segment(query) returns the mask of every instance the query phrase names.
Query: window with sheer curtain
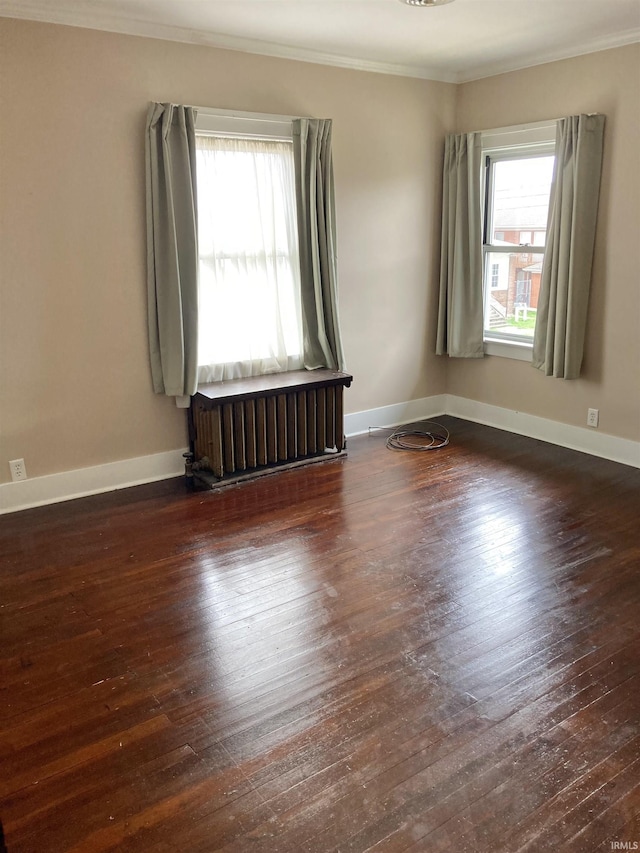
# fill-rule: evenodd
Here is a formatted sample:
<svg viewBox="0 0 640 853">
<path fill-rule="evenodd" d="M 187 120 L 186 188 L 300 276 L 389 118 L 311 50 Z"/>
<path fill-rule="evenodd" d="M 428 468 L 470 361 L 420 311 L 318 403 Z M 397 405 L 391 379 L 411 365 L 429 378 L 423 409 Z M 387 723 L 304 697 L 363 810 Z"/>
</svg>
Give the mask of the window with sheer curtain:
<svg viewBox="0 0 640 853">
<path fill-rule="evenodd" d="M 303 366 L 300 285 L 293 150 L 292 143 L 286 140 L 264 139 L 196 134 L 196 145 L 199 264 L 199 312 L 198 381 L 202 383 L 298 369 Z"/>
</svg>

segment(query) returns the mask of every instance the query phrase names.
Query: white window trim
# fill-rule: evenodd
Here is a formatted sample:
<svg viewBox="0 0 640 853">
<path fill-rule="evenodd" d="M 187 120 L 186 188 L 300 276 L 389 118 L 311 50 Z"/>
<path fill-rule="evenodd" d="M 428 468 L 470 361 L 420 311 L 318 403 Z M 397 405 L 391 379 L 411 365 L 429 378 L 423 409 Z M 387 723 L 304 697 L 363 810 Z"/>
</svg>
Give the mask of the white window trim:
<svg viewBox="0 0 640 853">
<path fill-rule="evenodd" d="M 493 150 L 514 147 L 534 147 L 538 145 L 546 145 L 550 141 L 554 141 L 556 134 L 556 119 L 538 122 L 481 131 L 481 136 L 483 153 L 487 153 Z"/>
<path fill-rule="evenodd" d="M 485 355 L 492 356 L 496 356 L 529 362 L 529 364 L 532 360 L 533 339 L 530 344 L 528 341 L 511 341 L 500 339 L 484 337 L 484 349 Z"/>
<path fill-rule="evenodd" d="M 483 161 L 488 154 L 493 160 L 512 158 L 515 148 L 521 155 L 548 153 L 550 144 L 555 144 L 556 134 L 556 120 L 547 120 L 539 122 L 493 129 L 482 131 L 481 137 Z M 531 362 L 532 358 L 533 340 L 510 340 L 506 338 L 498 338 L 484 333 L 484 351 L 486 355 L 502 357 Z M 482 197 L 485 198 L 485 170 L 483 169 Z"/>
<path fill-rule="evenodd" d="M 222 136 L 282 140 L 293 140 L 292 123 L 296 117 L 270 114 L 255 113 L 196 107 L 197 112 L 195 129 L 197 134 L 207 134 Z"/>
<path fill-rule="evenodd" d="M 272 114 L 252 113 L 240 111 L 203 107 L 193 107 L 196 111 L 195 133 L 197 137 L 219 137 L 237 139 L 251 139 L 272 142 L 293 144 L 293 122 L 297 117 Z M 213 365 L 199 365 L 198 364 L 199 376 Z M 291 361 L 295 361 L 296 356 L 286 356 Z M 302 362 L 302 351 L 297 358 Z M 257 375 L 268 375 L 265 373 Z M 213 381 L 209 379 L 204 381 Z"/>
</svg>

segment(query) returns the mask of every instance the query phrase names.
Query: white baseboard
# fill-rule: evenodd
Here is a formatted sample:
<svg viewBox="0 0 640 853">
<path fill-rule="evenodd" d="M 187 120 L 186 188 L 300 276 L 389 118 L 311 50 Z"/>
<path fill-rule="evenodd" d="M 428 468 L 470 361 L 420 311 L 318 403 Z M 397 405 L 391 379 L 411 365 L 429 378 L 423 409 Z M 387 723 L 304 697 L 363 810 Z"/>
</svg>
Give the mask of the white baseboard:
<svg viewBox="0 0 640 853">
<path fill-rule="evenodd" d="M 386 406 L 345 416 L 345 430 L 347 437 L 366 433 L 369 427 L 396 426 L 422 419 L 436 418 L 440 415 L 445 414 L 493 427 L 607 459 L 640 469 L 640 442 L 620 438 L 591 429 L 578 427 L 521 412 L 487 404 L 452 395 L 443 394 L 392 406 Z"/>
<path fill-rule="evenodd" d="M 188 448 L 166 452 L 38 477 L 31 478 L 23 481 L 0 484 L 0 514 L 36 507 L 166 479 L 184 474 L 184 460 L 181 456 Z"/>
<path fill-rule="evenodd" d="M 582 428 L 452 395 L 443 394 L 345 415 L 345 430 L 347 437 L 367 433 L 370 427 L 391 427 L 425 419 L 435 419 L 444 414 L 457 417 L 640 468 L 640 443 L 606 434 L 586 428 Z M 184 448 L 177 450 L 34 478 L 23 481 L 0 484 L 0 514 L 59 502 L 179 476 L 184 473 Z"/>
<path fill-rule="evenodd" d="M 471 400 L 453 395 L 447 395 L 446 413 L 450 415 L 543 441 L 638 468 L 640 468 L 640 443 L 607 434 L 594 429 L 579 427 L 516 411 Z"/>
<path fill-rule="evenodd" d="M 446 413 L 447 395 L 443 394 L 397 404 L 345 415 L 344 421 L 346 437 L 350 437 L 367 433 L 370 427 L 389 427 L 403 425 L 411 422 L 435 417 Z"/>
</svg>

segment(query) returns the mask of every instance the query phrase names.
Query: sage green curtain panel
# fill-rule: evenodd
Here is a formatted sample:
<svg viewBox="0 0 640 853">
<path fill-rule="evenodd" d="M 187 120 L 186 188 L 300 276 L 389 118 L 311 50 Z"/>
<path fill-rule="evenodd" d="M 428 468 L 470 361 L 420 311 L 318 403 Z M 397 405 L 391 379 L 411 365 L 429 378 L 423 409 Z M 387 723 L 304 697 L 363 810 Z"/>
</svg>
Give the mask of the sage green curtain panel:
<svg viewBox="0 0 640 853">
<path fill-rule="evenodd" d="M 305 368 L 310 369 L 324 367 L 336 370 L 345 369 L 339 326 L 337 302 L 336 222 L 331 140 L 332 132 L 332 120 L 312 119 L 295 119 L 293 123 L 293 139 L 301 283 L 301 299 L 303 330 L 303 352 Z"/>
<path fill-rule="evenodd" d="M 150 358 L 154 391 L 183 399 L 178 404 L 186 404 L 185 398 L 196 392 L 198 365 L 198 258 L 196 192 L 195 113 L 191 107 L 155 103 L 150 105 L 146 128 L 147 273 Z"/>
<path fill-rule="evenodd" d="M 482 223 L 481 182 L 481 134 L 477 132 L 448 136 L 445 141 L 444 175 L 443 180 L 440 286 L 436 352 L 454 357 L 476 358 L 483 357 Z"/>
<path fill-rule="evenodd" d="M 541 277 L 541 285 L 534 339 L 532 364 L 549 376 L 567 379 L 578 378 L 582 366 L 600 184 L 605 117 L 601 115 L 581 115 L 561 119 L 557 125 L 556 159 L 552 184 L 547 233 L 547 242 Z"/>
</svg>

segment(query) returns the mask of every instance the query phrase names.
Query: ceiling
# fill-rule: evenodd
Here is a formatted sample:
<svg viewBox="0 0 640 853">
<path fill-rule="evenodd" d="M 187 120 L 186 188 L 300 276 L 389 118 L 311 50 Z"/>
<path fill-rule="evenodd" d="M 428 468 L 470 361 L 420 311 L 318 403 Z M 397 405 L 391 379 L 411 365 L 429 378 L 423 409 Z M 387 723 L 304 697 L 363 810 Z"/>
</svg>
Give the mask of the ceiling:
<svg viewBox="0 0 640 853">
<path fill-rule="evenodd" d="M 37 20 L 201 44 L 332 65 L 453 82 L 462 82 L 537 64 L 640 41 L 640 0 L 457 0 L 447 5 L 425 8 L 402 5 L 398 0 L 0 0 L 0 16 Z"/>
</svg>

